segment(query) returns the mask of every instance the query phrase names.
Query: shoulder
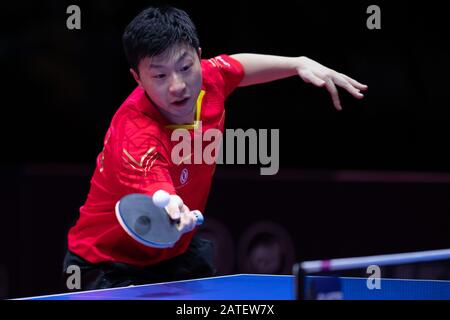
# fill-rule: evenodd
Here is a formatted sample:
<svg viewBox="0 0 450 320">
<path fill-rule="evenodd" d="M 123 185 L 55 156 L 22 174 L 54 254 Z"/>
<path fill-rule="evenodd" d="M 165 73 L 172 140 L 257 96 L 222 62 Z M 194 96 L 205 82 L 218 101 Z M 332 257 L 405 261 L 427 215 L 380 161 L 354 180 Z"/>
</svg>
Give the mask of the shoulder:
<svg viewBox="0 0 450 320">
<path fill-rule="evenodd" d="M 244 75 L 244 69 L 241 63 L 235 59 L 226 54 L 222 54 L 215 57 L 208 59 L 202 61 L 202 70 L 204 81 L 205 86 L 211 85 L 221 90 L 226 96 L 233 91 L 235 87 L 239 84 L 242 79 Z"/>
<path fill-rule="evenodd" d="M 153 118 L 142 109 L 142 102 L 138 94 L 136 94 L 135 90 L 125 101 L 116 113 L 113 118 L 110 129 L 111 139 L 115 146 L 117 153 L 121 154 L 125 151 L 133 156 L 140 157 L 150 152 L 166 155 L 170 142 L 165 127 Z"/>
</svg>

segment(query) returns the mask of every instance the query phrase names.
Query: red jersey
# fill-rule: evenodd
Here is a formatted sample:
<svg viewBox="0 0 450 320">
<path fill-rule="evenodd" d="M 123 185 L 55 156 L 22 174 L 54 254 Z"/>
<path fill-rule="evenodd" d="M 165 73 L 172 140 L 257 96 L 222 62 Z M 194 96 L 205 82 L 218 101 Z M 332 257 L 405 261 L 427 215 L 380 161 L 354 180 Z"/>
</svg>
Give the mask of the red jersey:
<svg viewBox="0 0 450 320">
<path fill-rule="evenodd" d="M 114 116 L 104 140 L 104 148 L 97 158 L 97 165 L 91 181 L 91 187 L 85 204 L 81 207 L 78 222 L 69 230 L 68 241 L 68 249 L 91 263 L 98 263 L 108 261 L 125 263 L 140 267 L 144 267 L 176 256 L 185 252 L 196 230 L 185 233 L 172 248 L 158 249 L 145 246 L 132 239 L 121 227 L 115 216 L 115 203 L 129 193 L 143 193 L 151 195 L 157 190 L 162 189 L 172 194 L 178 194 L 189 208 L 204 211 L 215 168 L 215 163 L 188 164 L 184 161 L 176 164 L 172 160 L 172 149 L 178 142 L 171 139 L 173 129 L 186 128 L 191 136 L 201 128 L 201 132 L 211 129 L 217 129 L 223 132 L 225 112 L 224 101 L 242 80 L 244 73 L 242 65 L 236 60 L 226 55 L 222 55 L 211 59 L 201 61 L 203 83 L 197 102 L 195 120 L 193 125 L 171 125 L 152 104 L 141 87 L 137 87 L 124 102 Z M 203 149 L 209 144 L 203 143 Z"/>
</svg>

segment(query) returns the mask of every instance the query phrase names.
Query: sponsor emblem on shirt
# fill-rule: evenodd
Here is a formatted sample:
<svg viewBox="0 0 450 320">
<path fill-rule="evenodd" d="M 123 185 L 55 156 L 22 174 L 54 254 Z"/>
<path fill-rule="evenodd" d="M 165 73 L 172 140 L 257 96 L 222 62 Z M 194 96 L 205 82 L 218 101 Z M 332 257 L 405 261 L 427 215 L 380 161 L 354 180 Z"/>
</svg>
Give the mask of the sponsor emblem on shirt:
<svg viewBox="0 0 450 320">
<path fill-rule="evenodd" d="M 215 59 L 220 62 L 224 65 L 228 67 L 231 67 L 231 65 L 227 62 L 220 56 L 217 56 Z"/>
<path fill-rule="evenodd" d="M 217 67 L 221 68 L 225 66 L 229 68 L 231 67 L 231 64 L 224 60 L 221 56 L 217 56 L 217 57 L 209 59 L 208 61 L 215 67 Z"/>
<path fill-rule="evenodd" d="M 184 168 L 181 173 L 180 176 L 180 182 L 181 184 L 185 184 L 187 182 L 188 178 L 188 169 L 186 168 Z"/>
</svg>

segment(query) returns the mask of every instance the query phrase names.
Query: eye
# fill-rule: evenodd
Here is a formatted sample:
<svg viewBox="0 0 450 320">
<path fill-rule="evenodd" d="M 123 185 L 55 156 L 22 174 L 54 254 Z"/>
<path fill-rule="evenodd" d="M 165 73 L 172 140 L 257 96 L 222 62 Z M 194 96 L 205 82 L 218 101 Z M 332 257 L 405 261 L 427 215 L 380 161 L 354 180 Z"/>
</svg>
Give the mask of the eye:
<svg viewBox="0 0 450 320">
<path fill-rule="evenodd" d="M 153 78 L 160 79 L 166 78 L 164 77 L 167 75 L 163 74 L 158 74 L 154 76 L 153 77 Z"/>
<path fill-rule="evenodd" d="M 182 67 L 181 70 L 182 71 L 186 71 L 190 69 L 192 65 L 186 65 Z"/>
</svg>

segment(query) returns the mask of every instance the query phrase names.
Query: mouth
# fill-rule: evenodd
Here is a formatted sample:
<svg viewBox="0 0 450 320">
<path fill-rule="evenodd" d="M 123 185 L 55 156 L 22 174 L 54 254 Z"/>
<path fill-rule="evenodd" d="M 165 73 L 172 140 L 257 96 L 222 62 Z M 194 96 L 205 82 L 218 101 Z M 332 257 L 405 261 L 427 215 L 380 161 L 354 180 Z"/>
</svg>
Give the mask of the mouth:
<svg viewBox="0 0 450 320">
<path fill-rule="evenodd" d="M 170 104 L 180 107 L 185 105 L 190 99 L 190 97 L 188 97 L 178 100 L 175 101 Z"/>
</svg>

